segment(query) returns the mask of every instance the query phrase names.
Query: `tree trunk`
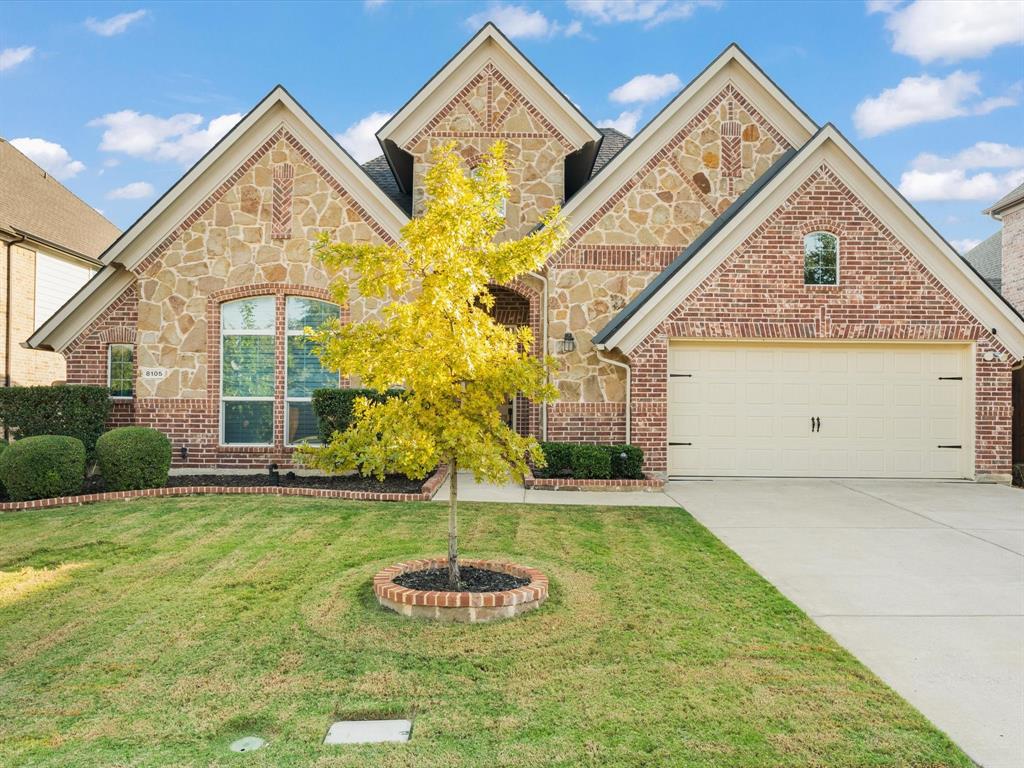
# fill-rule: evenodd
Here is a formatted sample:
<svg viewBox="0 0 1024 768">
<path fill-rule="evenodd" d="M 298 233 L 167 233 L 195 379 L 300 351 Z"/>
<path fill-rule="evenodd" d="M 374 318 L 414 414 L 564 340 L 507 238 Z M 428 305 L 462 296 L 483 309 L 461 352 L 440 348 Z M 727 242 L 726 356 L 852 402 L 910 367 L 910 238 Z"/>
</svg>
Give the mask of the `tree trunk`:
<svg viewBox="0 0 1024 768">
<path fill-rule="evenodd" d="M 450 483 L 448 549 L 448 574 L 449 588 L 454 591 L 461 591 L 458 557 L 457 510 L 458 468 L 457 461 L 454 457 L 450 463 Z"/>
</svg>

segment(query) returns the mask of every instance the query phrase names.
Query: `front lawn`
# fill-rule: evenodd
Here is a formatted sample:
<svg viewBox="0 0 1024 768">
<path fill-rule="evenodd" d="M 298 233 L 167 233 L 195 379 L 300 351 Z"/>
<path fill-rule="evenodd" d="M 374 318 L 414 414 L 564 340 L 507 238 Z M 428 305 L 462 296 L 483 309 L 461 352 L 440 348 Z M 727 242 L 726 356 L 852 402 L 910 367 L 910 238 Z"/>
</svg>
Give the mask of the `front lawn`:
<svg viewBox="0 0 1024 768">
<path fill-rule="evenodd" d="M 465 504 L 462 508 L 462 543 L 465 556 L 504 556 L 543 569 L 551 579 L 551 598 L 540 610 L 510 621 L 468 626 L 445 626 L 402 619 L 377 607 L 370 589 L 376 570 L 406 558 L 443 552 L 446 508 L 439 504 L 377 504 L 277 497 L 208 497 L 149 500 L 0 515 L 0 766 L 126 766 L 412 766 L 416 768 L 472 766 L 787 766 L 971 766 L 950 742 L 682 510 Z M 406 745 L 326 747 L 320 743 L 333 719 L 415 716 L 413 739 Z M 269 739 L 270 746 L 244 756 L 227 751 L 230 741 L 251 733 Z"/>
</svg>

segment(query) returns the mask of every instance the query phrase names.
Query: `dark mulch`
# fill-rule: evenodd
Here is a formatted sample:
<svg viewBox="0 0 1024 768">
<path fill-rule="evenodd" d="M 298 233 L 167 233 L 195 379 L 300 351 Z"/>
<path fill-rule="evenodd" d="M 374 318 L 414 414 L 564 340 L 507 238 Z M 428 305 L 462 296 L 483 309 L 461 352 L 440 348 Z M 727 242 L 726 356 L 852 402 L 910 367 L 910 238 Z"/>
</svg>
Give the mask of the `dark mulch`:
<svg viewBox="0 0 1024 768">
<path fill-rule="evenodd" d="M 528 585 L 531 579 L 517 577 L 505 573 L 472 567 L 460 567 L 460 575 L 461 591 L 476 592 L 494 592 L 514 589 Z M 393 579 L 396 584 L 411 589 L 430 591 L 453 591 L 448 587 L 448 569 L 427 569 L 403 574 Z"/>
</svg>

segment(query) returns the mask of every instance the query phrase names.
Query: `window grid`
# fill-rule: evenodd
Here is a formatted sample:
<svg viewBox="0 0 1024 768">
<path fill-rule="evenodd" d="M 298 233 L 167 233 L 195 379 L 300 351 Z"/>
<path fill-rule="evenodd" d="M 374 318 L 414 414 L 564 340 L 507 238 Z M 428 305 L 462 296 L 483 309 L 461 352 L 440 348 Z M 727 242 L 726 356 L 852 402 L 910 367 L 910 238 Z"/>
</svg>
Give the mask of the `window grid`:
<svg viewBox="0 0 1024 768">
<path fill-rule="evenodd" d="M 132 344 L 111 344 L 108 348 L 108 386 L 111 391 L 111 397 L 121 399 L 131 399 L 134 394 L 134 371 L 133 348 Z"/>
<path fill-rule="evenodd" d="M 833 233 L 818 231 L 807 234 L 804 238 L 804 285 L 838 285 L 839 269 L 839 240 Z"/>
</svg>

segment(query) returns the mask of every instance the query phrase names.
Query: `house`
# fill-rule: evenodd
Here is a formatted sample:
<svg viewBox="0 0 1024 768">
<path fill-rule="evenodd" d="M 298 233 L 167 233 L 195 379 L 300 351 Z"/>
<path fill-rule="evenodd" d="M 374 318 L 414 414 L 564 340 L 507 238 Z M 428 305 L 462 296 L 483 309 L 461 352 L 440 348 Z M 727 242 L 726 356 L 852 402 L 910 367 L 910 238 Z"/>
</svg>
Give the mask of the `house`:
<svg viewBox="0 0 1024 768">
<path fill-rule="evenodd" d="M 1021 184 L 984 211 L 994 219 L 1002 223 L 1002 228 L 969 251 L 964 256 L 986 280 L 1020 312 L 1024 312 L 1024 184 Z"/>
<path fill-rule="evenodd" d="M 996 293 L 1001 293 L 1002 279 L 1002 230 L 998 230 L 965 253 L 963 257 L 993 289 Z"/>
<path fill-rule="evenodd" d="M 330 304 L 329 275 L 309 254 L 316 233 L 359 242 L 392 242 L 425 202 L 422 182 L 433 148 L 453 140 L 469 166 L 498 137 L 507 141 L 512 187 L 505 211 L 510 234 L 527 234 L 551 205 L 562 204 L 572 235 L 541 272 L 494 289 L 498 319 L 534 329 L 536 351 L 558 357 L 560 400 L 544 409 L 517 401 L 508 410 L 517 429 L 551 440 L 639 444 L 649 471 L 671 476 L 722 475 L 1010 478 L 1011 369 L 1024 355 L 1024 320 L 983 281 L 831 124 L 817 125 L 735 44 L 728 47 L 632 139 L 597 128 L 493 26 L 488 23 L 377 132 L 383 155 L 360 167 L 283 87 L 277 87 L 100 257 L 104 266 L 83 290 L 30 337 L 29 346 L 64 353 L 70 381 L 106 384 L 112 344 L 130 350 L 138 364 L 133 396 L 115 402 L 115 422 L 151 425 L 171 434 L 177 467 L 263 467 L 271 460 L 287 466 L 293 443 L 312 434 L 311 388 L 337 381 L 320 370 L 299 339 L 304 322 L 334 313 L 353 323 L 373 315 L 377 306 L 356 296 L 341 309 Z"/>
<path fill-rule="evenodd" d="M 0 137 L 0 236 L 3 280 L 0 284 L 0 301 L 3 342 L 0 351 L 5 385 L 48 385 L 65 379 L 65 361 L 62 355 L 49 351 L 26 349 L 21 346 L 35 330 L 83 286 L 100 265 L 98 257 L 120 231 L 98 212 L 75 195 L 6 140 Z"/>
</svg>

